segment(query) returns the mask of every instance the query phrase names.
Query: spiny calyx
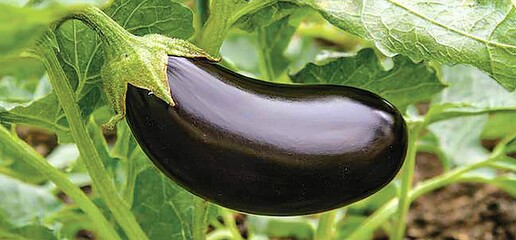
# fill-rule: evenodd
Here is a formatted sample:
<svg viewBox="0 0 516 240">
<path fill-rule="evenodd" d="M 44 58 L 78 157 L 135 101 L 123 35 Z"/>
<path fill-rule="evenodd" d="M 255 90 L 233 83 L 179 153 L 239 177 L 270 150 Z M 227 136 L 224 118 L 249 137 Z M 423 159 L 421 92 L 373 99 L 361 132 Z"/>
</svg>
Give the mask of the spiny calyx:
<svg viewBox="0 0 516 240">
<path fill-rule="evenodd" d="M 126 42 L 124 53 L 107 53 L 106 60 L 101 73 L 104 88 L 116 114 L 103 126 L 111 130 L 115 128 L 116 124 L 125 117 L 125 98 L 128 84 L 147 90 L 169 104 L 174 106 L 174 101 L 171 97 L 171 90 L 167 80 L 167 64 L 169 55 L 180 56 L 192 58 L 205 58 L 215 60 L 206 53 L 189 42 L 179 39 L 173 39 L 160 35 L 152 34 L 141 37 L 133 36 Z"/>
</svg>

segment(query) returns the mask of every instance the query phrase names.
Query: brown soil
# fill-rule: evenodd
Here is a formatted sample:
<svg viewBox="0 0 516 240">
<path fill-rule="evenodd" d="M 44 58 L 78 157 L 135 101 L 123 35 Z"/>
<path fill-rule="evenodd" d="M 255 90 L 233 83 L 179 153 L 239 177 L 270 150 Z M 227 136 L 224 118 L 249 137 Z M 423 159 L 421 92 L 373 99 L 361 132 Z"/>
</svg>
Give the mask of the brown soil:
<svg viewBox="0 0 516 240">
<path fill-rule="evenodd" d="M 459 240 L 474 239 L 496 239 L 505 240 L 516 239 L 516 200 L 512 198 L 507 194 L 492 186 L 479 184 L 454 184 L 443 189 L 424 196 L 415 201 L 412 206 L 408 217 L 407 236 L 411 239 L 455 239 Z"/>
<path fill-rule="evenodd" d="M 47 156 L 57 145 L 57 136 L 46 131 L 45 130 L 32 127 L 28 127 L 20 125 L 21 126 L 17 126 L 16 130 L 19 137 L 30 145 L 39 153 L 43 156 Z"/>
<path fill-rule="evenodd" d="M 407 239 L 455 239 L 459 240 L 478 239 L 488 240 L 492 239 L 509 240 L 516 239 L 516 200 L 506 193 L 490 185 L 478 184 L 453 184 L 437 191 L 425 195 L 413 202 L 408 216 Z M 439 162 L 432 154 L 419 154 L 417 158 L 415 180 L 418 181 L 430 178 L 441 173 L 442 168 Z"/>
</svg>

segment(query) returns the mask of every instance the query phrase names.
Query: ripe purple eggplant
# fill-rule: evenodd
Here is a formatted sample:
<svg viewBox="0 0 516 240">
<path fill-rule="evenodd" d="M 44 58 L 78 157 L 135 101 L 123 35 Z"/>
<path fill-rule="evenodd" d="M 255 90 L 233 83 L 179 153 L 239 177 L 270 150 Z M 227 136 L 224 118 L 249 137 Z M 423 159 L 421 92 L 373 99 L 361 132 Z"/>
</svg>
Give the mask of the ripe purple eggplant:
<svg viewBox="0 0 516 240">
<path fill-rule="evenodd" d="M 228 208 L 249 213 L 265 215 L 301 215 L 321 212 L 344 206 L 364 198 L 378 191 L 392 180 L 402 166 L 407 148 L 407 130 L 405 122 L 401 115 L 389 102 L 373 93 L 352 87 L 329 85 L 297 85 L 266 82 L 239 75 L 211 61 L 170 56 L 167 71 L 172 98 L 176 104 L 171 106 L 145 90 L 129 85 L 126 101 L 128 123 L 140 146 L 161 171 L 189 191 L 203 198 Z"/>
</svg>

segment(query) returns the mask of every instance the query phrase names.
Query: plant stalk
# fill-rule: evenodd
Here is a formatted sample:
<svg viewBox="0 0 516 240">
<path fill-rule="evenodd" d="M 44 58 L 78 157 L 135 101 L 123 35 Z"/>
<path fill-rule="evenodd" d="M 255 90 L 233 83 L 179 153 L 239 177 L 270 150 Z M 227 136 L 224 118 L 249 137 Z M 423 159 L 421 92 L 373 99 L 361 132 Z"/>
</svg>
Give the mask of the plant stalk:
<svg viewBox="0 0 516 240">
<path fill-rule="evenodd" d="M 143 240 L 148 238 L 139 225 L 135 217 L 130 210 L 129 206 L 124 202 L 115 189 L 113 181 L 107 176 L 109 176 L 104 167 L 100 156 L 89 135 L 82 117 L 75 94 L 64 72 L 61 67 L 53 48 L 54 42 L 52 38 L 47 34 L 38 46 L 39 53 L 48 72 L 50 81 L 54 91 L 62 107 L 70 126 L 72 136 L 76 143 L 80 153 L 83 157 L 85 166 L 92 180 L 94 188 L 96 189 L 106 204 L 116 220 L 127 235 L 129 239 Z"/>
<path fill-rule="evenodd" d="M 209 0 L 196 0 L 196 8 L 200 26 L 203 27 L 206 22 L 208 18 L 209 14 Z"/>
<path fill-rule="evenodd" d="M 224 209 L 222 215 L 224 222 L 224 223 L 227 228 L 232 234 L 233 235 L 231 239 L 236 240 L 243 240 L 243 239 L 239 231 L 235 222 L 235 220 L 232 213 L 228 210 Z"/>
<path fill-rule="evenodd" d="M 213 0 L 211 5 L 211 9 L 210 14 L 207 19 L 202 29 L 196 37 L 194 43 L 199 47 L 205 50 L 207 53 L 216 58 L 218 58 L 220 55 L 219 51 L 228 32 L 233 23 L 229 21 L 229 16 L 233 15 L 231 9 L 232 6 L 228 4 L 218 3 L 222 1 Z"/>
<path fill-rule="evenodd" d="M 93 202 L 76 186 L 70 181 L 68 179 L 65 174 L 61 172 L 49 164 L 47 160 L 40 155 L 29 145 L 17 137 L 12 135 L 7 129 L 0 125 L 0 139 L 5 145 L 7 147 L 22 155 L 19 160 L 24 162 L 34 168 L 51 181 L 69 197 L 70 197 L 79 208 L 86 213 L 86 214 L 96 226 L 99 231 L 99 234 L 105 239 L 111 239 L 116 240 L 120 239 L 113 227 Z"/>
<path fill-rule="evenodd" d="M 194 41 L 197 46 L 203 49 L 217 59 L 220 55 L 220 49 L 230 28 L 242 17 L 248 14 L 259 10 L 278 1 L 276 0 L 253 0 L 244 4 L 237 4 L 232 0 L 211 0 L 210 13 L 201 31 L 196 36 Z"/>
<path fill-rule="evenodd" d="M 334 224 L 336 217 L 336 211 L 328 211 L 330 212 L 323 213 L 320 218 L 319 221 L 315 236 L 315 240 L 328 240 L 333 238 L 334 228 Z"/>
<path fill-rule="evenodd" d="M 233 235 L 231 231 L 226 229 L 220 229 L 212 232 L 207 236 L 206 240 L 221 240 L 232 239 Z"/>
<path fill-rule="evenodd" d="M 206 225 L 205 223 L 208 205 L 206 201 L 198 197 L 194 197 L 193 203 L 194 207 L 194 217 L 193 215 L 194 220 L 192 228 L 193 228 L 192 233 L 193 231 L 193 239 L 205 239 L 206 237 Z"/>
<path fill-rule="evenodd" d="M 268 48 L 266 39 L 267 37 L 267 31 L 265 27 L 260 27 L 257 33 L 258 37 L 258 43 L 260 47 L 259 53 L 259 60 L 260 70 L 262 75 L 266 80 L 273 81 L 275 80 L 275 76 L 274 69 L 272 65 L 272 61 L 271 56 L 267 50 Z"/>
<path fill-rule="evenodd" d="M 106 53 L 105 56 L 107 57 L 116 56 L 122 53 L 126 52 L 126 45 L 120 43 L 125 43 L 133 41 L 136 41 L 133 35 L 113 20 L 101 10 L 95 7 L 88 7 L 72 14 L 63 20 L 70 19 L 75 19 L 79 20 L 85 24 L 89 27 L 101 38 L 101 42 L 105 45 L 103 48 Z"/>
<path fill-rule="evenodd" d="M 406 224 L 406 218 L 411 202 L 409 198 L 409 195 L 413 182 L 417 149 L 417 141 L 422 124 L 420 123 L 415 123 L 409 131 L 409 142 L 407 156 L 403 167 L 403 171 L 401 185 L 401 189 L 399 199 L 400 199 L 400 203 L 398 207 L 398 220 L 397 225 L 394 231 L 393 240 L 402 240 L 405 232 Z"/>
</svg>

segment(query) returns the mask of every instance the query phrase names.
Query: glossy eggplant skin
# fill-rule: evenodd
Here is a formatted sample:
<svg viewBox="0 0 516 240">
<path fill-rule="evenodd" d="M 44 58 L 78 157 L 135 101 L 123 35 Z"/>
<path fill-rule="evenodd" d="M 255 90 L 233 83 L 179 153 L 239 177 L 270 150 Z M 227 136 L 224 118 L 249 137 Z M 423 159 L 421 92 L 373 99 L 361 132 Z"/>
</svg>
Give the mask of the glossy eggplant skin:
<svg viewBox="0 0 516 240">
<path fill-rule="evenodd" d="M 127 95 L 127 120 L 137 141 L 156 166 L 169 177 L 194 194 L 228 208 L 253 214 L 282 216 L 311 214 L 337 208 L 364 198 L 376 192 L 392 180 L 403 164 L 407 146 L 407 134 L 406 125 L 400 113 L 387 101 L 370 92 L 350 87 L 326 85 L 291 85 L 271 83 L 242 76 L 206 60 L 170 56 L 167 71 L 172 97 L 176 104 L 172 107 L 145 90 L 130 86 Z"/>
</svg>

